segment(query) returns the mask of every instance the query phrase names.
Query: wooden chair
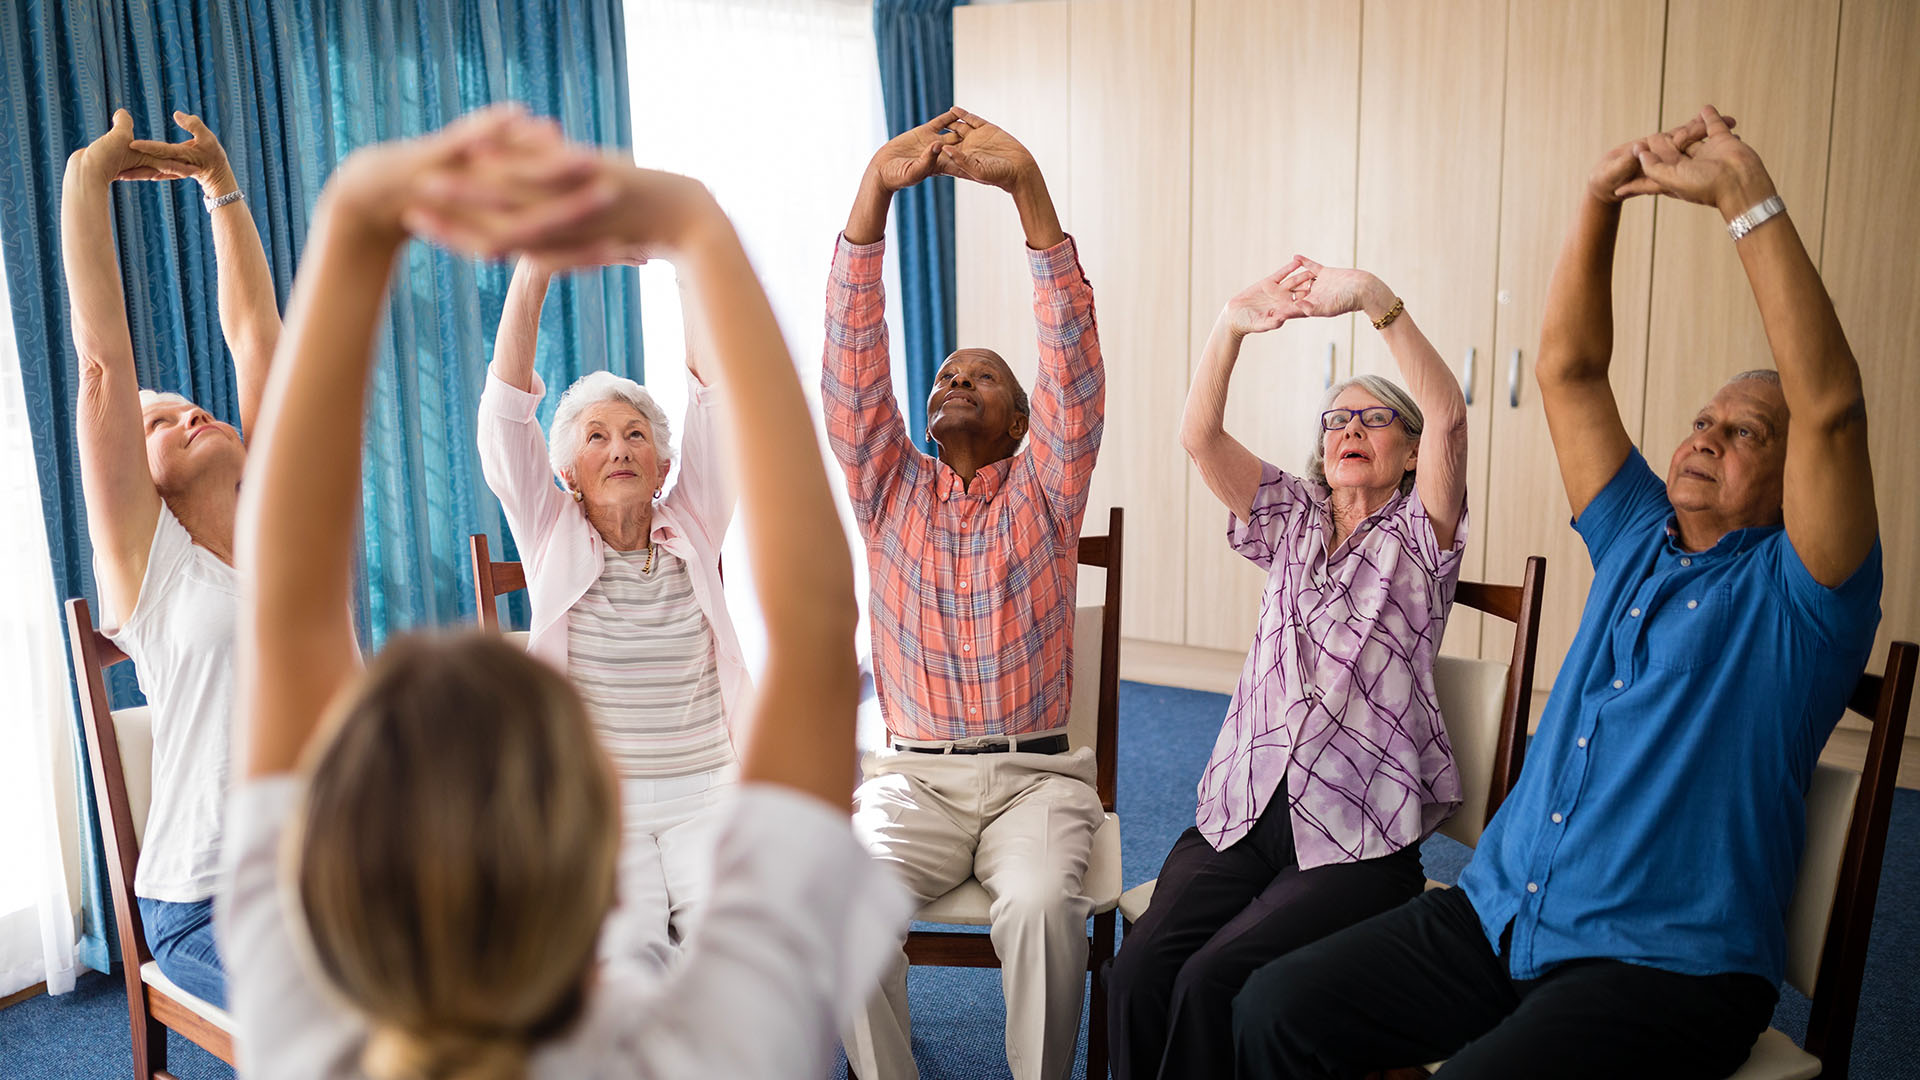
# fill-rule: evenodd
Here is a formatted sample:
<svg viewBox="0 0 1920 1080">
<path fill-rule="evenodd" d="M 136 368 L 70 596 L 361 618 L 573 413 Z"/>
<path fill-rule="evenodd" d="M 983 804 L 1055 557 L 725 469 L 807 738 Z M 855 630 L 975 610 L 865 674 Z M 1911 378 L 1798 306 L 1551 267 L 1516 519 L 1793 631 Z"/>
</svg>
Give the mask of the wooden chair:
<svg viewBox="0 0 1920 1080">
<path fill-rule="evenodd" d="M 1123 533 L 1123 510 L 1111 509 L 1107 535 L 1080 537 L 1078 563 L 1105 568 L 1104 602 L 1077 608 L 1074 632 L 1074 694 L 1069 706 L 1069 742 L 1074 748 L 1091 745 L 1095 751 L 1098 796 L 1107 814 L 1096 834 L 1082 891 L 1094 901 L 1088 959 L 1091 980 L 1087 1077 L 1105 1078 L 1108 1066 L 1105 988 L 1098 974 L 1114 949 L 1114 914 L 1121 892 L 1120 822 L 1115 810 Z M 979 931 L 911 930 L 905 945 L 909 963 L 926 966 L 997 967 L 1001 964 L 988 935 Z M 970 878 L 914 915 L 917 922 L 989 927 L 991 898 L 977 879 Z"/>
<path fill-rule="evenodd" d="M 1806 843 L 1788 919 L 1787 982 L 1812 999 L 1804 1050 L 1775 1028 L 1762 1033 L 1747 1061 L 1731 1080 L 1844 1080 L 1847 1073 L 1895 786 L 1920 654 L 1920 644 L 1897 641 L 1890 645 L 1883 675 L 1862 674 L 1847 705 L 1873 723 L 1863 769 L 1818 763 L 1807 799 Z"/>
<path fill-rule="evenodd" d="M 471 567 L 476 599 L 476 616 L 481 626 L 488 629 L 499 629 L 499 622 L 495 599 L 499 595 L 527 588 L 527 581 L 522 562 L 496 562 L 491 560 L 487 534 L 474 532 L 469 539 Z M 506 636 L 524 645 L 526 632 L 509 632 Z"/>
<path fill-rule="evenodd" d="M 128 657 L 94 627 L 87 601 L 76 597 L 65 602 L 68 634 L 96 796 L 104 801 L 104 812 L 99 815 L 111 894 L 121 946 L 136 1080 L 174 1080 L 167 1068 L 167 1029 L 174 1030 L 230 1065 L 234 1063 L 233 1022 L 228 1012 L 180 989 L 159 970 L 146 943 L 141 916 L 134 894 L 135 873 L 150 799 L 152 744 L 150 713 L 146 706 L 112 711 L 105 689 L 103 669 Z"/>
<path fill-rule="evenodd" d="M 1442 655 L 1435 659 L 1434 677 L 1441 710 L 1461 781 L 1463 804 L 1438 830 L 1471 848 L 1518 779 L 1526 748 L 1545 565 L 1544 556 L 1527 558 L 1520 586 L 1460 581 L 1455 602 L 1508 620 L 1516 624 L 1512 653 L 1507 663 Z M 1150 905 L 1156 882 L 1151 880 L 1126 891 L 1118 905 L 1127 929 Z"/>
</svg>

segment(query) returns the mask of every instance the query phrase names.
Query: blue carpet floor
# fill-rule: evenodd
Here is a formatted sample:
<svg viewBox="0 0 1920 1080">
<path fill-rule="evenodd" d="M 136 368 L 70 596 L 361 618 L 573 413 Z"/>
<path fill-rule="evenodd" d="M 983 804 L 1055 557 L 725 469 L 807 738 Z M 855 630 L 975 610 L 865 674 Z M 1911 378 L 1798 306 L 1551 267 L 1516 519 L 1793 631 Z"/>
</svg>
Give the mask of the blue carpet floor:
<svg viewBox="0 0 1920 1080">
<path fill-rule="evenodd" d="M 1195 784 L 1216 735 L 1227 701 L 1222 695 L 1123 683 L 1118 799 L 1124 826 L 1124 879 L 1129 886 L 1157 875 L 1163 856 L 1192 818 Z M 1896 1080 L 1915 1076 L 1920 1054 L 1920 882 L 1920 792 L 1901 789 L 1896 796 L 1854 1047 L 1852 1074 L 1858 1080 Z M 124 996 L 117 980 L 90 974 L 70 996 L 33 999 L 0 1011 L 0 1080 L 92 1080 L 131 1074 Z M 908 983 L 915 1022 L 915 1051 L 924 1080 L 978 1080 L 1008 1076 L 1003 1048 L 1004 1009 L 996 970 L 913 968 Z M 172 1040 L 171 1069 L 184 1080 L 214 1080 L 233 1076 L 225 1066 L 177 1037 Z M 1429 876 L 1451 883 L 1467 860 L 1469 850 L 1443 837 L 1428 842 L 1423 852 Z M 1798 1039 L 1805 1029 L 1807 1001 L 1788 988 L 1773 1023 Z M 1084 1069 L 1084 1023 L 1079 1064 Z"/>
</svg>

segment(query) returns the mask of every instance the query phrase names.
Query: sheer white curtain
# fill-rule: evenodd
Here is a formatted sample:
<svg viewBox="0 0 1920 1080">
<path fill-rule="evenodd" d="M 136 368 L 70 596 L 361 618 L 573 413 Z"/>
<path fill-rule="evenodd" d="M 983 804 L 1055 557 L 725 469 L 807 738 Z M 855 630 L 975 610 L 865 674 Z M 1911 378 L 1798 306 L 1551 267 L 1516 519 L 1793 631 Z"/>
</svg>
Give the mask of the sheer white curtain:
<svg viewBox="0 0 1920 1080">
<path fill-rule="evenodd" d="M 870 0 L 628 0 L 626 12 L 635 158 L 639 164 L 685 173 L 704 181 L 729 213 L 764 284 L 818 417 L 818 385 L 824 333 L 824 296 L 835 242 L 867 162 L 886 137 Z M 676 371 L 684 353 L 677 292 L 670 267 L 649 265 L 641 270 L 648 383 L 671 416 L 684 408 L 683 380 Z M 750 663 L 756 663 L 764 644 L 737 527 L 726 564 L 728 594 Z M 860 582 L 866 580 L 862 551 L 841 495 Z M 904 386 L 897 347 L 895 386 Z M 897 274 L 889 273 L 888 294 L 896 294 Z M 839 469 L 829 469 L 838 488 Z"/>
<path fill-rule="evenodd" d="M 73 722 L 64 657 L 64 638 L 55 600 L 26 404 L 10 316 L 0 316 L 0 508 L 0 620 L 0 997 L 44 981 L 52 994 L 72 990 L 76 973 L 75 866 L 62 854 L 75 851 L 75 793 L 70 734 Z M 0 269 L 0 312 L 10 312 L 4 273 Z"/>
</svg>

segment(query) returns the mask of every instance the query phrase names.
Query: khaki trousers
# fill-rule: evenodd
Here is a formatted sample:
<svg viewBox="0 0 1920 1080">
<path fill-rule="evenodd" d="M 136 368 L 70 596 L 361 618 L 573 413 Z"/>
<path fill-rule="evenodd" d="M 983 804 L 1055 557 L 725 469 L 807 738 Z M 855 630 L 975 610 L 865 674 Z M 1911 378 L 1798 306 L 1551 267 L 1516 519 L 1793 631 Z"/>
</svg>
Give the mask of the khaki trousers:
<svg viewBox="0 0 1920 1080">
<path fill-rule="evenodd" d="M 863 761 L 864 782 L 855 793 L 854 832 L 876 858 L 893 866 L 919 904 L 936 899 L 972 876 L 978 878 L 992 899 L 990 937 L 1001 962 L 1007 1019 L 1006 1054 L 1014 1080 L 1061 1080 L 1072 1067 L 1087 974 L 1087 921 L 1092 903 L 1082 890 L 1094 834 L 1104 815 L 1096 792 L 1093 752 L 1085 748 L 1058 755 L 1022 754 L 941 755 L 885 750 Z M 904 948 L 884 975 L 880 987 L 844 1038 L 851 1066 L 863 1080 L 912 1080 L 919 1075 L 912 1056 Z"/>
</svg>

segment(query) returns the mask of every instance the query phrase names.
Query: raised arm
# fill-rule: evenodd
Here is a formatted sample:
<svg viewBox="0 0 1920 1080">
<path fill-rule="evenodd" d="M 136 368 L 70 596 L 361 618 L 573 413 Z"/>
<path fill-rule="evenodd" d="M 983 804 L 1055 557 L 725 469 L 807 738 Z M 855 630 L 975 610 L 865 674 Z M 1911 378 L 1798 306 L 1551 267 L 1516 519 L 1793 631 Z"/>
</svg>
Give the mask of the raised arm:
<svg viewBox="0 0 1920 1080">
<path fill-rule="evenodd" d="M 1304 314 L 1325 317 L 1358 311 L 1377 326 L 1394 359 L 1424 419 L 1416 470 L 1416 486 L 1441 549 L 1451 548 L 1465 505 L 1468 426 L 1465 399 L 1456 378 L 1393 291 L 1371 273 L 1350 269 L 1328 269 L 1311 260 L 1300 259 L 1307 279 L 1293 287 Z"/>
<path fill-rule="evenodd" d="M 466 248 L 492 254 L 504 248 L 497 234 L 510 210 L 561 218 L 603 205 L 610 193 L 582 183 L 595 162 L 584 154 L 486 155 L 482 153 L 530 122 L 512 110 L 486 110 L 420 139 L 365 148 L 342 165 L 323 193 L 292 298 L 279 361 L 272 372 L 243 488 L 237 540 L 243 584 L 239 641 L 241 772 L 252 777 L 292 770 L 329 703 L 352 676 L 358 661 L 348 606 L 360 487 L 365 392 L 373 361 L 372 339 L 396 255 L 408 236 L 402 220 L 416 225 L 429 204 L 441 209 L 440 232 Z M 471 172 L 485 199 L 468 190 L 459 199 L 447 193 L 446 180 L 455 172 Z"/>
<path fill-rule="evenodd" d="M 517 261 L 507 292 L 490 370 L 495 377 L 522 392 L 532 393 L 539 326 L 543 304 L 551 282 L 551 270 L 538 261 L 522 257 Z"/>
<path fill-rule="evenodd" d="M 117 619 L 124 619 L 137 603 L 162 502 L 148 468 L 138 384 L 115 243 L 109 187 L 121 173 L 148 167 L 145 157 L 131 149 L 132 121 L 126 110 L 116 110 L 110 131 L 68 159 L 63 185 L 61 240 L 79 382 L 76 422 L 77 445 L 90 539 L 98 559 L 102 603 Z"/>
<path fill-rule="evenodd" d="M 978 115 L 958 108 L 951 111 L 951 130 L 959 134 L 959 140 L 939 144 L 940 171 L 956 177 L 999 188 L 1013 196 L 1029 249 L 1039 251 L 1054 247 L 1066 238 L 1043 176 L 1030 152 L 1007 132 Z"/>
<path fill-rule="evenodd" d="M 883 283 L 885 224 L 893 193 L 936 173 L 940 146 L 960 137 L 947 128 L 958 116 L 951 110 L 890 140 L 875 153 L 863 177 L 845 229 L 836 246 L 828 287 L 821 395 L 830 445 L 844 471 L 855 516 L 863 527 L 877 515 L 904 462 L 916 452 L 892 390 Z"/>
<path fill-rule="evenodd" d="M 1209 489 L 1241 521 L 1249 519 L 1262 475 L 1262 461 L 1223 427 L 1230 380 L 1246 335 L 1270 331 L 1301 314 L 1289 278 L 1299 281 L 1302 258 L 1297 256 L 1275 273 L 1257 281 L 1228 300 L 1211 329 L 1185 403 L 1179 434 L 1181 446 L 1193 461 Z"/>
<path fill-rule="evenodd" d="M 218 306 L 223 335 L 234 360 L 242 431 L 248 440 L 252 440 L 271 361 L 282 327 L 274 286 L 260 237 L 245 199 L 232 200 L 210 210 L 214 237 L 218 287 Z M 131 146 L 151 161 L 151 175 L 129 175 L 127 179 L 196 179 L 205 198 L 216 199 L 241 190 L 222 145 L 197 115 L 176 111 L 172 119 L 193 137 L 181 143 L 137 139 Z"/>
<path fill-rule="evenodd" d="M 1794 549 L 1814 579 L 1831 588 L 1844 583 L 1865 560 L 1879 535 L 1861 376 L 1829 296 L 1789 216 L 1784 211 L 1765 221 L 1735 243 L 1759 307 L 1790 415 L 1783 499 L 1785 526 Z M 1705 133 L 1699 141 L 1655 137 L 1639 150 L 1639 163 L 1647 185 L 1675 198 L 1716 207 L 1728 223 L 1776 196 L 1775 186 L 1757 154 L 1731 131 L 1732 123 L 1708 105 L 1688 127 Z"/>
</svg>

